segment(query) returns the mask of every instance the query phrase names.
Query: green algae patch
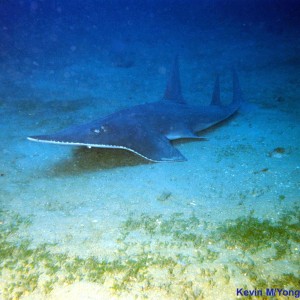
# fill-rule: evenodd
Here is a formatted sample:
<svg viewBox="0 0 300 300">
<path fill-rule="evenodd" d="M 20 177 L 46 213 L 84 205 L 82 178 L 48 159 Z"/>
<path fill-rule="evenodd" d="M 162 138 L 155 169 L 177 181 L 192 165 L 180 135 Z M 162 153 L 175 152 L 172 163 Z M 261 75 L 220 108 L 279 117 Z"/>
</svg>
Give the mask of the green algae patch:
<svg viewBox="0 0 300 300">
<path fill-rule="evenodd" d="M 58 286 L 70 285 L 76 282 L 90 282 L 106 286 L 114 295 L 129 295 L 133 289 L 145 296 L 157 291 L 170 298 L 178 297 L 182 298 L 201 299 L 204 295 L 201 287 L 192 281 L 189 277 L 194 267 L 187 254 L 183 254 L 181 250 L 193 248 L 196 243 L 200 245 L 199 240 L 203 238 L 194 232 L 187 232 L 196 230 L 201 222 L 193 216 L 187 219 L 181 214 L 175 214 L 165 220 L 160 216 L 151 216 L 143 215 L 135 221 L 131 216 L 121 227 L 121 237 L 118 242 L 120 246 L 115 255 L 109 261 L 96 257 L 81 258 L 77 256 L 71 256 L 65 253 L 54 253 L 52 244 L 43 244 L 33 249 L 29 240 L 17 240 L 15 234 L 25 226 L 30 226 L 30 221 L 16 215 L 9 217 L 9 212 L 2 212 L 1 217 L 2 222 L 0 244 L 1 248 L 0 257 L 0 270 L 4 285 L 2 291 L 4 299 L 19 299 L 34 292 L 43 295 L 49 294 Z M 204 248 L 194 258 L 201 263 L 206 259 L 210 261 L 217 260 L 218 252 Z M 211 267 L 202 269 L 201 274 L 207 286 L 215 286 L 215 282 L 212 278 L 217 270 Z M 147 236 L 155 237 L 152 241 L 148 239 L 141 244 L 139 240 L 135 240 L 130 236 L 136 231 L 141 231 Z"/>
<path fill-rule="evenodd" d="M 116 239 L 118 247 L 109 259 L 93 256 L 84 258 L 63 253 L 55 253 L 53 245 L 46 243 L 33 248 L 31 241 L 18 239 L 18 232 L 31 224 L 30 218 L 24 218 L 6 211 L 0 211 L 0 253 L 1 291 L 4 299 L 18 299 L 36 292 L 43 297 L 49 296 L 57 288 L 71 285 L 77 282 L 86 282 L 98 284 L 115 297 L 157 298 L 170 299 L 216 299 L 220 290 L 230 293 L 236 289 L 236 280 L 242 278 L 245 285 L 261 288 L 273 284 L 277 287 L 295 288 L 300 279 L 294 274 L 274 273 L 268 268 L 283 260 L 289 261 L 292 265 L 296 265 L 298 256 L 295 249 L 299 249 L 299 208 L 295 208 L 292 212 L 286 212 L 277 221 L 261 220 L 252 215 L 227 221 L 221 224 L 210 224 L 198 218 L 195 214 L 187 216 L 181 213 L 175 213 L 169 216 L 144 214 L 137 216 L 131 215 L 119 227 L 120 235 Z M 271 247 L 274 251 L 262 259 L 257 255 L 258 251 Z M 245 254 L 232 256 L 232 249 L 239 249 Z"/>
<path fill-rule="evenodd" d="M 224 241 L 226 248 L 231 249 L 237 247 L 244 251 L 248 251 L 254 253 L 263 249 L 271 247 L 275 247 L 277 258 L 282 258 L 285 254 L 289 254 L 291 250 L 291 243 L 300 243 L 300 235 L 299 231 L 300 225 L 300 216 L 299 207 L 295 207 L 293 210 L 281 215 L 278 220 L 274 221 L 268 220 L 261 220 L 255 217 L 251 214 L 245 217 L 240 217 L 234 220 L 230 220 L 220 226 L 215 235 Z"/>
<path fill-rule="evenodd" d="M 156 235 L 171 236 L 175 239 L 182 240 L 189 240 L 189 236 L 192 241 L 195 234 L 199 233 L 199 227 L 204 226 L 205 222 L 202 222 L 194 215 L 187 217 L 180 213 L 174 213 L 168 218 L 164 218 L 162 214 L 152 216 L 145 214 L 135 217 L 132 214 L 122 225 L 122 230 L 128 233 L 135 231 L 141 231 L 147 234 L 152 235 Z"/>
</svg>

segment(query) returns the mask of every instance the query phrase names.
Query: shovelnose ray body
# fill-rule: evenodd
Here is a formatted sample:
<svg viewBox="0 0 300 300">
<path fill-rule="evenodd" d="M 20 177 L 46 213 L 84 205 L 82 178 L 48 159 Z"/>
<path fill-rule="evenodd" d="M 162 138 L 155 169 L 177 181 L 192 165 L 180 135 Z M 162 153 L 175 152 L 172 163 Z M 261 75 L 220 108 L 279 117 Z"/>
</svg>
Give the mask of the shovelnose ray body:
<svg viewBox="0 0 300 300">
<path fill-rule="evenodd" d="M 202 139 L 196 133 L 224 120 L 236 112 L 239 108 L 242 102 L 242 94 L 240 89 L 239 82 L 236 72 L 233 69 L 233 99 L 231 103 L 227 105 L 222 105 L 220 98 L 220 93 L 219 78 L 217 76 L 210 105 L 204 106 L 188 105 L 185 101 L 182 95 L 178 64 L 178 60 L 176 56 L 163 98 L 160 101 L 138 105 L 118 111 L 107 116 L 82 125 L 75 125 L 53 134 L 33 136 L 28 137 L 29 140 L 39 142 L 68 145 L 104 148 L 118 148 L 130 151 L 150 161 L 156 162 L 177 161 L 186 161 L 185 157 L 172 145 L 170 141 L 183 138 L 189 138 Z"/>
</svg>

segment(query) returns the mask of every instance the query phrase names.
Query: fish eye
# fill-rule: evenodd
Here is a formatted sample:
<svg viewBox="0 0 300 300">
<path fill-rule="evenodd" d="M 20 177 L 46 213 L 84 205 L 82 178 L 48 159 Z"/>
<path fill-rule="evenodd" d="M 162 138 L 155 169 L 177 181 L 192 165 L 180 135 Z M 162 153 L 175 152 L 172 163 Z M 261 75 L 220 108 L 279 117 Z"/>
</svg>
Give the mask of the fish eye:
<svg viewBox="0 0 300 300">
<path fill-rule="evenodd" d="M 98 134 L 107 132 L 108 128 L 105 126 L 103 125 L 99 128 L 93 128 L 92 127 L 91 132 L 94 133 Z"/>
<path fill-rule="evenodd" d="M 97 128 L 94 128 L 90 130 L 93 131 L 91 132 L 98 134 L 99 134 L 101 130 Z"/>
</svg>

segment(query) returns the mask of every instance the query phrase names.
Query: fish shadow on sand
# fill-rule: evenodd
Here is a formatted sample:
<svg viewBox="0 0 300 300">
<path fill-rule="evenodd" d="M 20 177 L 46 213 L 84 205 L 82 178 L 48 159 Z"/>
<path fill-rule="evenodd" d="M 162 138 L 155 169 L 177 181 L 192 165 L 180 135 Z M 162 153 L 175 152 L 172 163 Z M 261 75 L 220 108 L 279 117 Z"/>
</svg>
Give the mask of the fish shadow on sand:
<svg viewBox="0 0 300 300">
<path fill-rule="evenodd" d="M 55 176 L 62 176 L 77 175 L 92 172 L 98 172 L 102 170 L 107 170 L 122 167 L 139 166 L 137 165 L 153 164 L 153 162 L 147 161 L 131 152 L 120 149 L 116 149 L 94 148 L 90 149 L 82 147 L 72 150 L 72 156 L 56 163 L 51 170 L 50 173 Z"/>
</svg>

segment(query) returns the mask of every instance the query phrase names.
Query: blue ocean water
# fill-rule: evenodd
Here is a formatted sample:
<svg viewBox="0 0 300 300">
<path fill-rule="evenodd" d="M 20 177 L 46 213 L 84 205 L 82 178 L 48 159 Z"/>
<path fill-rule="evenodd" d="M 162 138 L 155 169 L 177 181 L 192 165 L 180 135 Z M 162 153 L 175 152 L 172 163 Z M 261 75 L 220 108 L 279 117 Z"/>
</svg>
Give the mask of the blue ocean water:
<svg viewBox="0 0 300 300">
<path fill-rule="evenodd" d="M 169 0 L 117 1 L 0 0 L 0 278 L 0 299 L 238 299 L 249 296 L 253 299 L 299 299 L 299 234 L 300 132 L 299 128 L 300 2 L 296 0 L 282 1 Z M 207 140 L 179 140 L 171 143 L 188 159 L 184 162 L 152 163 L 129 151 L 118 149 L 101 149 L 38 143 L 27 140 L 28 136 L 53 133 L 72 125 L 83 124 L 129 107 L 160 100 L 163 96 L 173 59 L 178 54 L 183 96 L 189 105 L 209 105 L 216 75 L 220 74 L 222 103 L 231 102 L 232 86 L 230 71 L 233 65 L 238 73 L 246 105 L 225 122 L 198 133 Z"/>
</svg>

